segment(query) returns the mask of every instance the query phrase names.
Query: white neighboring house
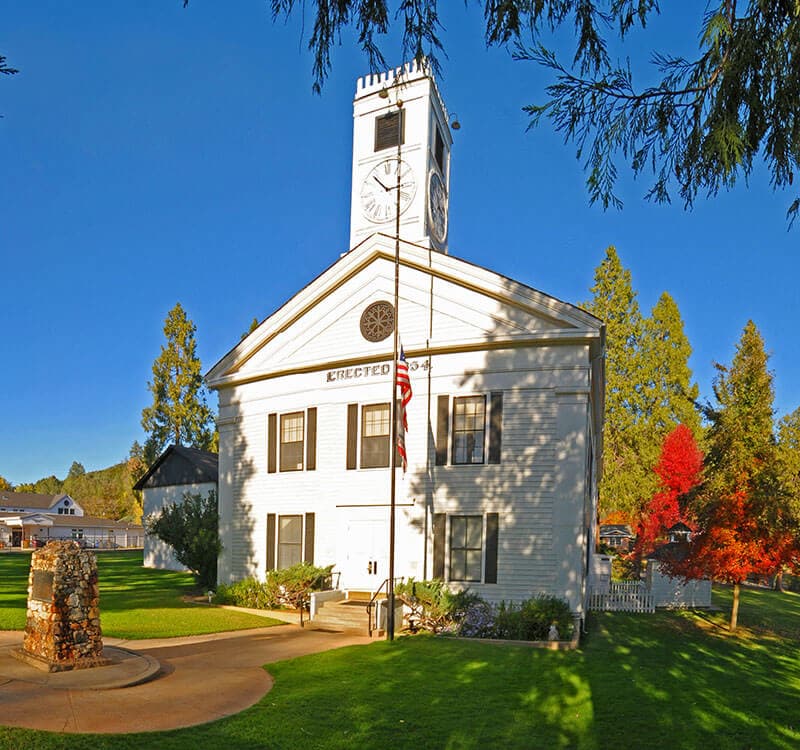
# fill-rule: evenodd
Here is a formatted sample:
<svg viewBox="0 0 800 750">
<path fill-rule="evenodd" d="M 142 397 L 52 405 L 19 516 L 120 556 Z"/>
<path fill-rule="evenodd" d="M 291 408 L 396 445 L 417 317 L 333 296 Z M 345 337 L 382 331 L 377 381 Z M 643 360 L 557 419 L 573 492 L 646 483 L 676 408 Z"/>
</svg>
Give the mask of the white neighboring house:
<svg viewBox="0 0 800 750">
<path fill-rule="evenodd" d="M 23 492 L 0 491 L 0 544 L 9 547 L 31 547 L 43 544 L 52 539 L 73 539 L 88 547 L 97 548 L 142 547 L 143 529 L 141 525 L 85 515 L 83 507 L 67 494 L 63 493 L 53 495 Z"/>
<path fill-rule="evenodd" d="M 211 491 L 217 491 L 218 467 L 218 458 L 216 453 L 172 444 L 161 455 L 133 488 L 143 492 L 143 518 L 148 519 L 151 515 L 159 513 L 166 505 L 181 502 L 186 493 L 206 495 Z M 153 535 L 146 534 L 144 542 L 144 567 L 181 571 L 187 569 L 175 559 L 172 548 Z"/>
<path fill-rule="evenodd" d="M 342 590 L 374 593 L 388 578 L 390 525 L 390 409 L 395 319 L 408 364 L 413 396 L 408 408 L 407 471 L 396 469 L 395 576 L 419 579 L 439 578 L 492 600 L 522 600 L 542 592 L 565 598 L 575 613 L 585 613 L 588 568 L 595 532 L 597 482 L 602 452 L 604 326 L 583 310 L 492 271 L 446 254 L 450 145 L 447 115 L 431 75 L 412 65 L 398 76 L 393 72 L 359 80 L 355 100 L 351 239 L 355 246 L 276 311 L 209 370 L 206 381 L 219 394 L 219 507 L 222 544 L 217 577 L 222 584 L 304 561 L 335 566 Z M 399 310 L 394 310 L 395 252 L 399 248 Z M 400 240 L 395 235 L 396 182 L 400 181 Z M 390 120 L 398 90 L 404 104 L 401 121 Z M 402 166 L 397 180 L 397 137 L 400 133 Z"/>
</svg>

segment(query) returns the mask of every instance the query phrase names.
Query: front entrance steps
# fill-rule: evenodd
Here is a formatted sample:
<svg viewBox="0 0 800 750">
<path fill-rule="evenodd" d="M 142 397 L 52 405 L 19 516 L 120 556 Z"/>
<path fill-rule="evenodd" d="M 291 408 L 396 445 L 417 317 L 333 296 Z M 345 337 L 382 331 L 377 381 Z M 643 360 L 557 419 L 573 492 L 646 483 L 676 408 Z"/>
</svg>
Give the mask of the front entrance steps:
<svg viewBox="0 0 800 750">
<path fill-rule="evenodd" d="M 327 598 L 316 605 L 310 625 L 313 628 L 369 636 L 369 618 L 368 605 L 372 596 L 371 592 L 355 591 L 347 592 L 337 592 L 341 595 L 337 599 Z M 379 637 L 385 634 L 383 629 L 373 629 L 371 637 Z M 375 616 L 374 603 L 372 617 Z"/>
</svg>

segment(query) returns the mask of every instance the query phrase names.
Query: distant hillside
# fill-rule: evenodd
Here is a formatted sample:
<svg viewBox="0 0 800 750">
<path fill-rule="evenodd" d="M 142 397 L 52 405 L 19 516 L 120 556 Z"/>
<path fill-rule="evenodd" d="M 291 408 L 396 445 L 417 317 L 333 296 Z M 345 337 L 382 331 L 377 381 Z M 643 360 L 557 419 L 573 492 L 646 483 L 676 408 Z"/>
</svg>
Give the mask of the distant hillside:
<svg viewBox="0 0 800 750">
<path fill-rule="evenodd" d="M 95 471 L 85 472 L 79 464 L 74 464 L 68 477 L 62 481 L 51 475 L 35 482 L 16 486 L 14 490 L 50 494 L 67 493 L 82 506 L 86 514 L 117 520 L 126 520 L 137 523 L 141 521 L 142 511 L 141 500 L 133 490 L 133 485 L 143 473 L 140 462 L 135 459 L 130 459 L 107 468 Z M 79 471 L 74 470 L 76 466 L 80 467 Z"/>
</svg>

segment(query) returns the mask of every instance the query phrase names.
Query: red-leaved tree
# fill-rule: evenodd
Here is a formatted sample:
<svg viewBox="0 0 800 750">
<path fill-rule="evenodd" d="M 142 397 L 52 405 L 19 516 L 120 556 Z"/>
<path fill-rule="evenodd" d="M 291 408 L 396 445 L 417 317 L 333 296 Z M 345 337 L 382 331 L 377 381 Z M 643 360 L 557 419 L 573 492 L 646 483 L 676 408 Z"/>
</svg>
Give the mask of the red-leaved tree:
<svg viewBox="0 0 800 750">
<path fill-rule="evenodd" d="M 703 463 L 703 455 L 697 445 L 691 430 L 682 424 L 675 427 L 664 439 L 659 460 L 654 470 L 660 480 L 660 489 L 650 500 L 643 513 L 637 527 L 637 538 L 633 553 L 635 558 L 639 560 L 653 552 L 657 545 L 666 539 L 666 531 L 679 521 L 693 527 L 694 521 L 690 508 L 680 506 L 679 499 L 700 482 Z"/>
<path fill-rule="evenodd" d="M 774 574 L 796 546 L 797 538 L 792 529 L 791 516 L 781 484 L 773 431 L 773 385 L 763 341 L 755 325 L 750 320 L 745 327 L 730 366 L 716 365 L 718 373 L 713 386 L 717 404 L 704 410 L 710 423 L 706 439 L 707 453 L 705 458 L 702 485 L 691 495 L 699 529 L 683 551 L 663 563 L 670 574 L 686 578 L 709 578 L 734 585 L 730 629 L 736 630 L 741 585 L 749 574 Z"/>
</svg>

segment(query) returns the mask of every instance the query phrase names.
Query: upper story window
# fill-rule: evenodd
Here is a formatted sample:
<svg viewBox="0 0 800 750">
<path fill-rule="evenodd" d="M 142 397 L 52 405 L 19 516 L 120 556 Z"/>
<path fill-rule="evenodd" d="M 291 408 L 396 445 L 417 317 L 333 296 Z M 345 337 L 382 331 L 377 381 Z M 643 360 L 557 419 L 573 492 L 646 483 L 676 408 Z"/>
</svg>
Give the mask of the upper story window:
<svg viewBox="0 0 800 750">
<path fill-rule="evenodd" d="M 389 148 L 398 146 L 398 141 L 401 146 L 404 142 L 404 110 L 393 111 L 375 118 L 375 146 L 374 151 L 377 152 Z"/>
<path fill-rule="evenodd" d="M 295 412 L 289 414 L 281 415 L 280 420 L 280 471 L 297 471 L 303 469 L 305 423 L 304 412 Z"/>
<path fill-rule="evenodd" d="M 316 406 L 303 411 L 290 412 L 280 415 L 273 413 L 267 416 L 267 473 L 312 470 L 316 469 Z"/>
<path fill-rule="evenodd" d="M 389 403 L 363 405 L 349 404 L 347 410 L 346 466 L 347 470 L 375 468 L 386 468 L 390 467 L 391 413 Z M 396 465 L 400 466 L 402 462 L 400 454 L 396 450 Z M 399 419 L 399 406 L 397 412 Z"/>
<path fill-rule="evenodd" d="M 486 395 L 459 396 L 452 398 L 447 395 L 437 396 L 436 466 L 444 466 L 450 463 L 455 465 L 500 464 L 502 456 L 503 394 L 500 390 Z"/>
<path fill-rule="evenodd" d="M 361 468 L 389 467 L 390 421 L 390 403 L 383 404 L 369 405 L 362 407 L 361 434 Z"/>
<path fill-rule="evenodd" d="M 458 397 L 454 399 L 453 420 L 453 464 L 479 464 L 484 462 L 485 422 L 485 396 L 469 396 L 467 397 Z"/>
</svg>

